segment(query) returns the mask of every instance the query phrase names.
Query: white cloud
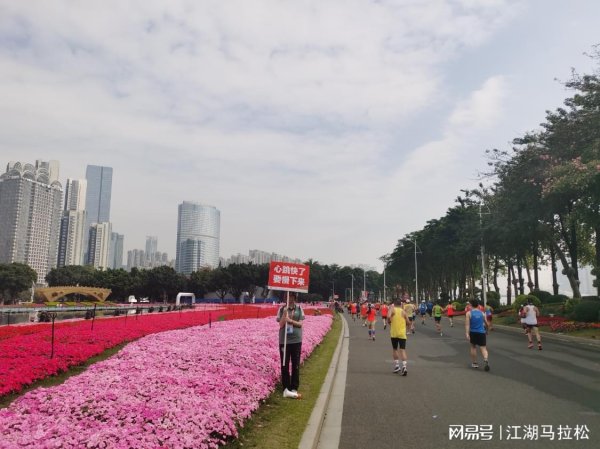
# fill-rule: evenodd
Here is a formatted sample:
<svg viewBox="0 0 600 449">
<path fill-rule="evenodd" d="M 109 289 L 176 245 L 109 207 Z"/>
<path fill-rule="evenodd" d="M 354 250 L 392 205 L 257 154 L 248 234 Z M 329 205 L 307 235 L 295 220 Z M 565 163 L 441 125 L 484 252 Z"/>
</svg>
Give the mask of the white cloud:
<svg viewBox="0 0 600 449">
<path fill-rule="evenodd" d="M 466 49 L 481 46 L 515 15 L 515 2 L 436 1 L 432 2 L 308 1 L 216 1 L 54 2 L 51 9 L 38 2 L 4 2 L 0 10 L 0 147 L 7 160 L 59 159 L 63 177 L 83 177 L 86 163 L 114 166 L 112 215 L 116 230 L 125 234 L 127 248 L 142 247 L 144 235 L 159 235 L 159 246 L 173 255 L 177 204 L 186 199 L 214 204 L 222 210 L 223 255 L 256 247 L 338 263 L 374 262 L 401 233 L 399 227 L 377 231 L 403 219 L 409 201 L 402 200 L 400 209 L 389 208 L 397 196 L 409 197 L 422 182 L 450 193 L 444 178 L 465 151 L 465 143 L 494 122 L 505 86 L 502 76 L 491 77 L 442 124 L 441 136 L 396 159 L 389 157 L 390 149 L 399 146 L 394 132 L 432 107 L 447 108 L 456 95 L 444 82 L 443 65 Z M 417 215 L 420 220 L 431 218 L 428 208 Z"/>
</svg>

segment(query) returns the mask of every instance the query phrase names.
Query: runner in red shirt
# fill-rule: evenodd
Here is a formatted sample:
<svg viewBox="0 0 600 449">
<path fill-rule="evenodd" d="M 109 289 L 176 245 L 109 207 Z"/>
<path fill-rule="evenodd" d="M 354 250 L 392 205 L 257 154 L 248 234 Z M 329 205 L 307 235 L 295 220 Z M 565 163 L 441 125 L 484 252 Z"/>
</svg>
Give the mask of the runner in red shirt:
<svg viewBox="0 0 600 449">
<path fill-rule="evenodd" d="M 354 322 L 355 320 L 356 322 L 357 308 L 357 304 L 353 302 L 350 307 L 351 313 Z"/>
<path fill-rule="evenodd" d="M 365 303 L 364 302 L 361 306 L 360 311 L 361 309 L 361 318 L 363 321 L 363 326 L 366 326 L 367 312 L 367 304 Z"/>
<path fill-rule="evenodd" d="M 367 308 L 367 319 L 369 338 L 370 339 L 374 341 L 375 339 L 375 332 L 376 312 L 377 312 L 375 307 L 371 304 L 369 304 Z"/>
<path fill-rule="evenodd" d="M 452 303 L 453 302 L 449 302 L 445 309 L 448 318 L 450 323 L 450 326 L 453 327 L 453 321 L 454 309 Z"/>
<path fill-rule="evenodd" d="M 384 325 L 384 330 L 386 329 L 387 325 L 388 307 L 386 303 L 385 303 L 381 306 L 380 311 L 381 315 Z"/>
</svg>

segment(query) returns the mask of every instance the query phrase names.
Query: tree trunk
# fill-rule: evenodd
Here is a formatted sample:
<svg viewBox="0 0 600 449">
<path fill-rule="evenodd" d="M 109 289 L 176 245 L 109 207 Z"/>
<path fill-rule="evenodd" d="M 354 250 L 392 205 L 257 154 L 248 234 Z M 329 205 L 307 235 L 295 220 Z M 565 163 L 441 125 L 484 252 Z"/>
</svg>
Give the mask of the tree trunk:
<svg viewBox="0 0 600 449">
<path fill-rule="evenodd" d="M 532 293 L 534 286 L 534 284 L 531 277 L 531 273 L 527 259 L 528 258 L 524 258 L 523 261 L 524 261 L 525 269 L 528 281 L 527 284 L 529 291 L 528 293 Z"/>
<path fill-rule="evenodd" d="M 514 289 L 514 293 L 515 299 L 518 295 L 518 280 L 515 274 L 514 266 L 511 262 L 510 269 L 512 277 L 512 288 Z"/>
<path fill-rule="evenodd" d="M 511 305 L 512 301 L 511 300 L 512 296 L 512 292 L 511 288 L 512 288 L 511 284 L 512 280 L 511 277 L 512 269 L 512 265 L 510 259 L 507 262 L 507 268 L 508 266 L 507 275 L 507 305 Z"/>
<path fill-rule="evenodd" d="M 500 266 L 498 257 L 495 257 L 493 275 L 493 283 L 496 293 L 500 294 L 500 289 L 498 283 L 498 274 Z"/>
<path fill-rule="evenodd" d="M 597 296 L 600 297 L 600 224 L 595 227 L 595 243 L 596 259 L 595 274 L 596 280 L 595 280 L 597 292 Z"/>
<path fill-rule="evenodd" d="M 560 247 L 557 242 L 553 238 L 551 243 L 554 247 L 555 252 L 559 257 L 563 266 L 563 274 L 566 275 L 571 287 L 573 294 L 573 298 L 581 298 L 579 287 L 579 281 L 575 275 L 576 271 L 570 266 L 564 253 Z"/>
<path fill-rule="evenodd" d="M 571 217 L 571 207 L 570 204 L 568 209 L 569 213 L 570 228 L 568 233 L 564 223 L 564 219 L 561 214 L 558 214 L 560 227 L 559 228 L 560 233 L 569 251 L 571 262 L 570 267 L 573 271 L 574 278 L 578 280 L 578 263 L 577 259 L 578 255 L 577 248 L 577 238 L 575 224 L 575 219 Z M 564 255 L 564 252 L 560 248 L 560 252 Z M 554 238 L 552 238 L 553 242 L 550 244 L 554 244 Z M 557 250 L 557 255 L 559 255 Z"/>
<path fill-rule="evenodd" d="M 553 290 L 553 295 L 558 295 L 558 294 L 559 285 L 557 281 L 557 276 L 556 255 L 553 247 L 552 245 L 550 249 L 551 263 L 552 278 L 553 284 L 552 282 Z"/>
<path fill-rule="evenodd" d="M 534 289 L 536 290 L 540 290 L 539 281 L 539 272 L 538 255 L 539 249 L 538 244 L 538 240 L 536 239 L 534 240 L 533 249 L 533 259 L 534 281 Z"/>
<path fill-rule="evenodd" d="M 517 257 L 517 263 L 518 283 L 519 295 L 524 295 L 524 281 L 522 269 L 522 261 L 521 256 Z"/>
</svg>

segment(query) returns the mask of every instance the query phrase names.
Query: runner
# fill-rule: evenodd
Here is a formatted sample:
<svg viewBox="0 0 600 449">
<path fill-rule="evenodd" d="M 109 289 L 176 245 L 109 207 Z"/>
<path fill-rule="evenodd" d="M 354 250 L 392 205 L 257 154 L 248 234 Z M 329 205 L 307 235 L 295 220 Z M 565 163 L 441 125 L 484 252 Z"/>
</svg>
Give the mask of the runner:
<svg viewBox="0 0 600 449">
<path fill-rule="evenodd" d="M 485 371 L 489 371 L 490 369 L 488 361 L 488 353 L 486 345 L 486 332 L 487 324 L 484 313 L 477 308 L 478 303 L 477 299 L 471 299 L 472 309 L 466 313 L 465 322 L 465 329 L 466 337 L 470 342 L 470 354 L 472 362 L 471 367 L 474 368 L 479 368 L 477 361 L 477 347 L 478 345 L 483 358 Z"/>
<path fill-rule="evenodd" d="M 445 309 L 448 318 L 450 323 L 450 327 L 453 327 L 453 320 L 454 310 L 452 302 L 449 302 Z"/>
<path fill-rule="evenodd" d="M 367 312 L 367 304 L 365 301 L 360 307 L 361 315 L 361 319 L 363 322 L 363 327 L 366 326 Z"/>
<path fill-rule="evenodd" d="M 376 309 L 374 305 L 369 303 L 368 307 L 367 308 L 367 321 L 369 337 L 372 341 L 375 341 L 375 333 L 376 313 Z"/>
<path fill-rule="evenodd" d="M 533 304 L 531 299 L 528 299 L 528 304 L 524 307 L 525 323 L 527 327 L 528 346 L 529 350 L 533 348 L 532 333 L 532 329 L 535 333 L 536 337 L 538 346 L 538 350 L 542 350 L 541 336 L 540 336 L 537 322 L 537 318 L 539 315 L 539 311 L 537 307 Z"/>
<path fill-rule="evenodd" d="M 381 307 L 380 310 L 381 315 L 383 323 L 384 323 L 384 330 L 386 329 L 387 325 L 388 307 L 387 303 L 384 302 Z"/>
<path fill-rule="evenodd" d="M 485 314 L 488 325 L 489 330 L 492 331 L 494 330 L 492 323 L 493 315 L 493 309 L 491 306 L 487 305 L 485 307 Z"/>
<path fill-rule="evenodd" d="M 428 300 L 426 305 L 427 307 L 427 313 L 431 319 L 432 316 L 433 304 L 431 301 L 432 300 Z"/>
<path fill-rule="evenodd" d="M 526 314 L 524 310 L 525 310 L 525 305 L 522 305 L 519 310 L 518 314 L 520 318 L 520 322 L 525 334 L 527 335 L 528 332 L 528 328 L 526 322 L 525 323 Z"/>
<path fill-rule="evenodd" d="M 406 342 L 407 338 L 406 331 L 409 321 L 405 311 L 401 307 L 402 302 L 400 298 L 396 298 L 388 313 L 388 322 L 390 325 L 390 333 L 393 352 L 394 368 L 393 373 L 399 373 L 403 376 L 407 376 L 407 363 Z M 402 366 L 401 368 L 399 361 L 401 357 L 402 361 Z"/>
<path fill-rule="evenodd" d="M 410 324 L 410 331 L 413 335 L 415 332 L 415 328 L 414 324 L 415 316 L 415 305 L 409 300 L 407 300 L 403 307 L 404 310 L 408 317 Z"/>
<path fill-rule="evenodd" d="M 356 321 L 357 309 L 357 304 L 353 302 L 352 302 L 350 306 L 350 309 L 353 321 Z"/>
<path fill-rule="evenodd" d="M 432 309 L 432 313 L 435 321 L 436 331 L 437 332 L 439 332 L 440 336 L 443 336 L 441 323 L 441 319 L 443 311 L 442 307 L 436 302 Z"/>
<path fill-rule="evenodd" d="M 425 316 L 427 312 L 427 306 L 425 300 L 422 300 L 419 306 L 419 313 L 421 317 L 422 326 L 423 325 L 425 325 Z"/>
</svg>

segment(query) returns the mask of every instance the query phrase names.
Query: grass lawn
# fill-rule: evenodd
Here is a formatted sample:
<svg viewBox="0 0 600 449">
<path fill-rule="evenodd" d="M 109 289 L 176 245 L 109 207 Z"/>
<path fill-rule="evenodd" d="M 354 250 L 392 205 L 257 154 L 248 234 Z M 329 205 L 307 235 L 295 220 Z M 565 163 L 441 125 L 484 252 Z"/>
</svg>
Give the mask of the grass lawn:
<svg viewBox="0 0 600 449">
<path fill-rule="evenodd" d="M 300 372 L 300 390 L 304 398 L 300 400 L 283 399 L 280 386 L 265 402 L 240 431 L 240 437 L 224 446 L 225 449 L 257 448 L 264 449 L 294 449 L 298 446 L 323 384 L 342 330 L 342 323 L 340 317 L 335 317 L 331 331 L 326 336 L 323 341 L 301 367 Z"/>
</svg>

